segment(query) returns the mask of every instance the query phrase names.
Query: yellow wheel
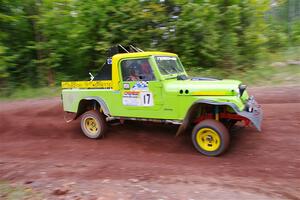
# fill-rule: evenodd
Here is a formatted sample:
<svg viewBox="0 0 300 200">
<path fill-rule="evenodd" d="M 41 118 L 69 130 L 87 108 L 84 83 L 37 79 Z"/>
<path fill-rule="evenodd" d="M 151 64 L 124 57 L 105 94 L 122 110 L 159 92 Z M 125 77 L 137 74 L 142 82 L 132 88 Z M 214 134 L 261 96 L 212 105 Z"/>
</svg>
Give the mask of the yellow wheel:
<svg viewBox="0 0 300 200">
<path fill-rule="evenodd" d="M 201 128 L 197 133 L 196 138 L 197 142 L 201 148 L 207 151 L 216 151 L 220 146 L 220 136 L 211 128 Z"/>
<path fill-rule="evenodd" d="M 217 156 L 223 153 L 227 148 L 229 144 L 229 134 L 227 129 L 221 122 L 214 120 L 208 119 L 210 120 L 205 120 L 200 123 L 194 127 L 192 135 L 192 140 L 195 147 L 199 152 L 205 155 L 210 156 Z"/>
<path fill-rule="evenodd" d="M 93 110 L 92 110 L 83 114 L 81 118 L 81 128 L 84 134 L 88 137 L 94 139 L 98 138 L 102 136 L 106 130 L 107 125 L 106 123 L 103 115 L 97 111 Z"/>
<path fill-rule="evenodd" d="M 92 134 L 97 134 L 98 128 L 99 130 L 99 125 L 96 119 L 91 117 L 87 117 L 89 118 L 85 118 L 85 122 L 84 123 L 85 129 L 86 129 Z"/>
</svg>

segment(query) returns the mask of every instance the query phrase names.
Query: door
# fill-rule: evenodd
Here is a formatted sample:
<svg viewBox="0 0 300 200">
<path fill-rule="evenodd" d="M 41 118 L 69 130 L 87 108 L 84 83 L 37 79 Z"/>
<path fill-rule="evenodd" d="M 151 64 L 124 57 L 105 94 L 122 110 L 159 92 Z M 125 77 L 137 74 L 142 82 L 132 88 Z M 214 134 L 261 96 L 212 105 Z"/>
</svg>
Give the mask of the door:
<svg viewBox="0 0 300 200">
<path fill-rule="evenodd" d="M 124 107 L 127 113 L 126 117 L 127 116 L 133 117 L 148 118 L 159 118 L 159 112 L 162 107 L 163 102 L 162 95 L 162 85 L 160 81 L 154 75 L 152 66 L 150 65 L 149 58 L 139 58 L 137 59 L 126 59 L 121 61 L 120 64 L 122 79 L 120 87 L 122 92 L 122 96 L 121 100 Z"/>
</svg>

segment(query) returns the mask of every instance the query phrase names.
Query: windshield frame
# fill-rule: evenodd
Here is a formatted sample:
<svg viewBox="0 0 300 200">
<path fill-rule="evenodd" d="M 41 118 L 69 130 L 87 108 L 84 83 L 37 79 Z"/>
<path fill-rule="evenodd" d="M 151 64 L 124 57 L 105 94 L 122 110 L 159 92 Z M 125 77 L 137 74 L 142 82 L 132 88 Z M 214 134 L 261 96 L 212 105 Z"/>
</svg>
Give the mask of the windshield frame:
<svg viewBox="0 0 300 200">
<path fill-rule="evenodd" d="M 178 56 L 162 55 L 154 55 L 153 58 L 158 70 L 158 71 L 162 77 L 163 76 L 166 79 L 177 77 L 179 75 L 186 75 L 186 74 L 185 70 Z M 176 68 L 174 68 L 176 71 L 176 72 L 174 73 L 170 73 L 166 74 L 165 75 L 164 70 L 161 69 L 161 67 L 157 61 L 157 57 L 171 57 L 176 59 L 175 63 L 176 62 L 177 63 Z M 181 71 L 178 71 L 176 70 L 180 70 Z M 180 67 L 180 69 L 177 68 Z"/>
</svg>

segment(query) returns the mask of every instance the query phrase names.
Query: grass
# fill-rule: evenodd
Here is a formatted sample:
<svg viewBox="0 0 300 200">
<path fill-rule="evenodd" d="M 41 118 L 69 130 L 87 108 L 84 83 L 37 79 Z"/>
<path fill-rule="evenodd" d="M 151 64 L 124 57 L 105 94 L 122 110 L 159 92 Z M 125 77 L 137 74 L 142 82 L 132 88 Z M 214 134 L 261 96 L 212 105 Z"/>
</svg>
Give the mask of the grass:
<svg viewBox="0 0 300 200">
<path fill-rule="evenodd" d="M 9 184 L 8 182 L 0 181 L 0 199 L 7 200 L 29 200 L 36 200 L 43 199 L 40 194 L 32 190 L 31 188 L 16 184 Z"/>
<path fill-rule="evenodd" d="M 227 79 L 234 79 L 241 80 L 243 83 L 257 86 L 266 85 L 281 85 L 296 84 L 300 84 L 300 65 L 289 65 L 282 67 L 266 66 L 260 65 L 262 66 L 257 66 L 251 69 L 245 70 L 230 70 L 214 69 L 200 70 L 202 69 L 196 70 L 191 70 L 187 72 L 191 76 L 196 76 L 213 77 L 222 79 L 226 78 Z"/>
<path fill-rule="evenodd" d="M 47 98 L 51 97 L 58 96 L 60 95 L 61 89 L 58 87 L 51 87 L 35 88 L 23 87 L 25 88 L 20 88 L 16 89 L 11 93 L 10 94 L 5 96 L 2 94 L 0 94 L 0 100 L 17 100 L 33 98 Z"/>
</svg>

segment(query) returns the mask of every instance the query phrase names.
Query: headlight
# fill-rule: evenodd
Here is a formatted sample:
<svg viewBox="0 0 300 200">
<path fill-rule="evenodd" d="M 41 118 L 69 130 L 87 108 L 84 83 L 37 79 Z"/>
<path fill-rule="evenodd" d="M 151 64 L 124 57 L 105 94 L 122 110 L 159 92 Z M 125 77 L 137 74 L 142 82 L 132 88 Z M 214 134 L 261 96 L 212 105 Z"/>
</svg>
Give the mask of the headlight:
<svg viewBox="0 0 300 200">
<path fill-rule="evenodd" d="M 255 103 L 254 97 L 252 96 L 250 96 L 247 101 L 246 105 L 246 109 L 245 110 L 249 112 L 253 112 Z"/>
<path fill-rule="evenodd" d="M 236 96 L 238 97 L 242 96 L 240 94 L 240 89 L 238 88 L 236 89 L 235 90 Z"/>
<path fill-rule="evenodd" d="M 246 111 L 251 112 L 253 112 L 253 105 L 248 103 L 247 103 L 246 107 Z"/>
</svg>

